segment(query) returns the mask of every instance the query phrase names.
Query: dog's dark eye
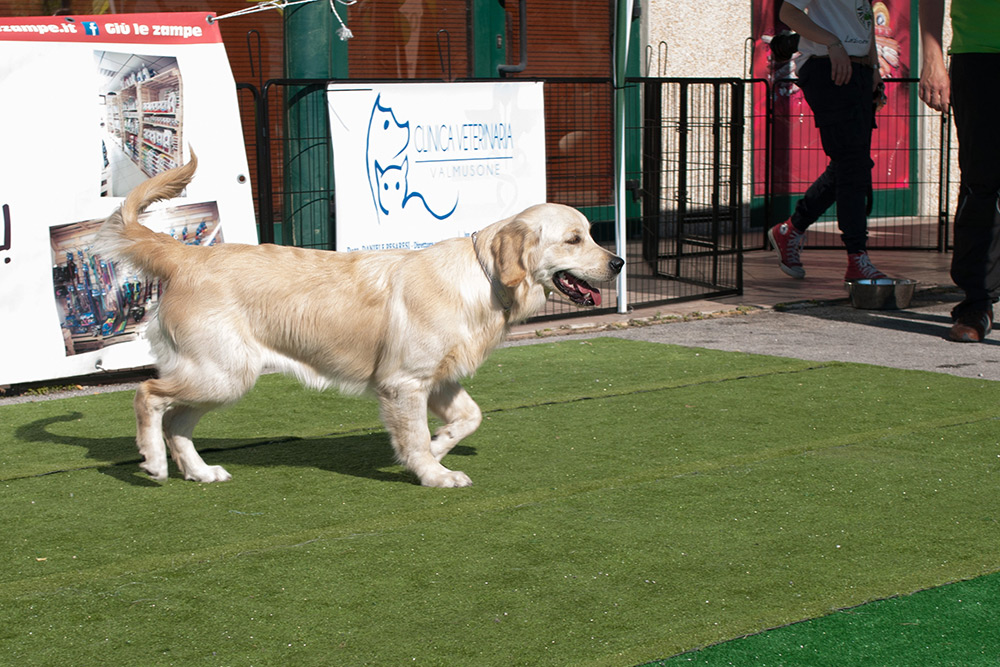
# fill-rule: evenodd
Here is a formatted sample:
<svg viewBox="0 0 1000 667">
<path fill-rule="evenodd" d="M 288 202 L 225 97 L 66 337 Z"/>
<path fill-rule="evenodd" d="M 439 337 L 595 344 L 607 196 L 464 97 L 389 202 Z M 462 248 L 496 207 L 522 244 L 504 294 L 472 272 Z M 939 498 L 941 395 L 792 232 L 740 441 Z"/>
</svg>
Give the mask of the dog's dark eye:
<svg viewBox="0 0 1000 667">
<path fill-rule="evenodd" d="M 567 239 L 566 243 L 575 245 L 582 242 L 582 238 L 580 234 L 576 234 Z"/>
</svg>

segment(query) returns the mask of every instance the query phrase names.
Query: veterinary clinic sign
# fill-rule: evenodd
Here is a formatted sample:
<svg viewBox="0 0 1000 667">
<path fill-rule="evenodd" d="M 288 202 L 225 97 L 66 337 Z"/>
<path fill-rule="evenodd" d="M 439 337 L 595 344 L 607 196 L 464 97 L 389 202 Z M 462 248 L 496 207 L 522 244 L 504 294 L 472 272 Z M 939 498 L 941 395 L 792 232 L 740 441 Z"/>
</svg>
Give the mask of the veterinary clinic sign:
<svg viewBox="0 0 1000 667">
<path fill-rule="evenodd" d="M 192 145 L 202 161 L 197 176 L 182 196 L 153 208 L 142 222 L 191 244 L 207 245 L 227 241 L 257 243 L 253 206 L 234 82 L 218 27 L 204 12 L 112 15 L 0 18 L 0 196 L 0 385 L 54 379 L 151 364 L 145 333 L 162 286 L 104 258 L 95 246 L 97 228 L 132 188 L 155 174 L 185 162 Z"/>
<path fill-rule="evenodd" d="M 334 154 L 338 250 L 419 248 L 449 237 L 462 236 L 546 200 L 544 110 L 542 83 L 531 82 L 354 85 L 333 83 L 328 90 Z"/>
</svg>

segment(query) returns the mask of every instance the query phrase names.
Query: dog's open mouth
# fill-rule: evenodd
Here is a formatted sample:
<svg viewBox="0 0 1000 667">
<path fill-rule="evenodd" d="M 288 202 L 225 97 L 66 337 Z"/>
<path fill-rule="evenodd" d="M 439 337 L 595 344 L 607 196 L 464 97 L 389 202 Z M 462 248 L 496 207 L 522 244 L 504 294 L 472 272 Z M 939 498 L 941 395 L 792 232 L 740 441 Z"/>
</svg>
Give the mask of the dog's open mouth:
<svg viewBox="0 0 1000 667">
<path fill-rule="evenodd" d="M 580 305 L 591 306 L 599 306 L 601 303 L 601 294 L 599 290 L 591 286 L 587 282 L 564 271 L 557 272 L 553 279 L 554 285 L 573 302 Z"/>
</svg>

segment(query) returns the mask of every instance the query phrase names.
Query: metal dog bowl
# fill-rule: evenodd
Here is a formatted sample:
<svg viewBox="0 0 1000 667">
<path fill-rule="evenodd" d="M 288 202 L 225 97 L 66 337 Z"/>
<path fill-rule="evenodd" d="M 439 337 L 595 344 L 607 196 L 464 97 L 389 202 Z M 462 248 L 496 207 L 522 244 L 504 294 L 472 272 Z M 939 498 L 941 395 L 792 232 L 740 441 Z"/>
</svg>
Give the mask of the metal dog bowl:
<svg viewBox="0 0 1000 667">
<path fill-rule="evenodd" d="M 914 292 L 916 281 L 907 279 L 882 278 L 884 279 L 864 279 L 847 282 L 852 306 L 859 309 L 904 309 L 908 307 Z"/>
</svg>

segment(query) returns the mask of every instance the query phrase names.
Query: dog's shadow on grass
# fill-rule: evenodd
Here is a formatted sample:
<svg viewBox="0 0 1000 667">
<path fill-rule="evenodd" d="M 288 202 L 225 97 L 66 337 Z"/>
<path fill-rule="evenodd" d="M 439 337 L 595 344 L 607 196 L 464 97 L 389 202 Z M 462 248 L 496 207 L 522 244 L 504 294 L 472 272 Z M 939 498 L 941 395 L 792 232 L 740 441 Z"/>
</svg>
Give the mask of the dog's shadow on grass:
<svg viewBox="0 0 1000 667">
<path fill-rule="evenodd" d="M 386 482 L 419 484 L 419 480 L 396 462 L 387 432 L 382 431 L 366 431 L 305 438 L 292 437 L 246 440 L 194 436 L 196 447 L 207 464 L 258 468 L 281 466 L 315 468 L 334 473 Z M 99 471 L 122 482 L 138 486 L 157 486 L 161 484 L 145 476 L 138 468 L 140 461 L 133 436 L 91 438 L 53 433 L 52 426 L 59 423 L 78 421 L 86 417 L 81 412 L 70 413 L 44 418 L 19 426 L 14 433 L 23 442 L 42 442 L 85 448 L 90 459 L 109 463 L 97 466 Z M 472 446 L 458 445 L 448 456 L 474 456 L 477 452 Z M 180 479 L 176 465 L 170 461 L 170 477 Z M 126 451 L 135 455 L 126 459 Z M 54 469 L 50 474 L 62 472 Z"/>
</svg>

